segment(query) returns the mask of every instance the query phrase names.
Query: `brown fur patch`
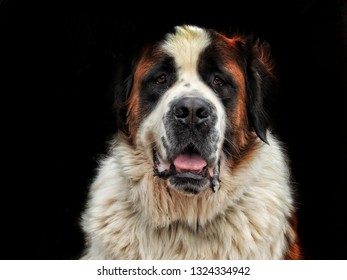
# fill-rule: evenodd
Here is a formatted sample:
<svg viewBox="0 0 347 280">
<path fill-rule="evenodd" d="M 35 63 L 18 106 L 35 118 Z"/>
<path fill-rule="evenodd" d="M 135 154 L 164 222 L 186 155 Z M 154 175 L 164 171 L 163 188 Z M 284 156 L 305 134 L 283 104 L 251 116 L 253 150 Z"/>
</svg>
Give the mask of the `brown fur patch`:
<svg viewBox="0 0 347 280">
<path fill-rule="evenodd" d="M 127 112 L 127 123 L 130 139 L 133 140 L 136 136 L 138 128 L 140 123 L 143 118 L 140 113 L 139 103 L 140 97 L 142 79 L 145 77 L 148 72 L 155 64 L 157 58 L 162 54 L 158 49 L 153 50 L 149 47 L 145 47 L 142 52 L 141 58 L 138 62 L 135 68 L 133 83 L 132 90 L 130 96 L 126 105 L 128 109 Z"/>
<path fill-rule="evenodd" d="M 289 248 L 286 254 L 285 259 L 290 260 L 300 260 L 304 259 L 301 248 L 299 244 L 299 239 L 297 235 L 297 217 L 295 213 L 293 213 L 291 219 L 291 225 L 295 233 L 295 238 L 293 242 L 291 243 Z"/>
</svg>

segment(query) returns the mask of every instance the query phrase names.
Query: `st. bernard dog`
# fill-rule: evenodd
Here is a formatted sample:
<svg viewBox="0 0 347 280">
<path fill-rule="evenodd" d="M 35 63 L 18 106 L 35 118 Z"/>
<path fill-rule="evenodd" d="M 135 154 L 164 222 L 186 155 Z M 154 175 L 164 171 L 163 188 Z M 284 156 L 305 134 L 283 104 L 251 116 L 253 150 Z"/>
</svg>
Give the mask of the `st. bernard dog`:
<svg viewBox="0 0 347 280">
<path fill-rule="evenodd" d="M 296 233 L 295 202 L 287 158 L 281 143 L 270 129 L 264 107 L 264 95 L 271 92 L 274 74 L 267 44 L 243 35 L 228 36 L 223 33 L 197 26 L 178 26 L 160 41 L 145 47 L 139 56 L 121 92 L 116 92 L 121 109 L 119 118 L 124 121 L 110 145 L 109 153 L 101 160 L 97 175 L 91 186 L 87 204 L 82 217 L 82 225 L 86 238 L 86 247 L 81 259 L 288 259 L 300 259 L 300 250 Z"/>
</svg>

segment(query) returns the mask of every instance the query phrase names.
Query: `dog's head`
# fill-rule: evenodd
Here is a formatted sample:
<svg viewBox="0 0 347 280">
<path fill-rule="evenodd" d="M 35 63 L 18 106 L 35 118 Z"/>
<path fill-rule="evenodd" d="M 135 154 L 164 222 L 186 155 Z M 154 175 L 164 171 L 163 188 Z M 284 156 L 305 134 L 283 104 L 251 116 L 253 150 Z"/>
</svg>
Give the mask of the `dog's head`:
<svg viewBox="0 0 347 280">
<path fill-rule="evenodd" d="M 132 73 L 124 85 L 123 96 L 119 95 L 124 116 L 118 117 L 125 122 L 121 125 L 121 131 L 127 135 L 131 144 L 138 149 L 143 149 L 153 165 L 154 174 L 170 186 L 185 193 L 196 194 L 207 188 L 212 187 L 214 191 L 218 191 L 221 160 L 225 161 L 230 169 L 243 159 L 252 148 L 259 142 L 258 138 L 265 142 L 268 123 L 264 110 L 263 101 L 264 94 L 270 89 L 273 80 L 272 67 L 268 52 L 268 45 L 248 36 L 228 36 L 215 31 L 194 26 L 179 26 L 162 40 L 143 49 L 134 66 Z"/>
</svg>

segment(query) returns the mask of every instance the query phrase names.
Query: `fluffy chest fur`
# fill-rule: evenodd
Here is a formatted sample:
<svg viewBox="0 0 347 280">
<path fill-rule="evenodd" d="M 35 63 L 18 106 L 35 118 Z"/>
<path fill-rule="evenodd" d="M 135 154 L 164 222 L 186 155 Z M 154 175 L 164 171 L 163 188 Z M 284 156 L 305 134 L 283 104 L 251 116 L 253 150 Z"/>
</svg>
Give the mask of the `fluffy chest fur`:
<svg viewBox="0 0 347 280">
<path fill-rule="evenodd" d="M 98 176 L 91 189 L 91 197 L 84 220 L 84 227 L 87 232 L 95 232 L 89 236 L 92 245 L 84 258 L 101 259 L 281 259 L 295 237 L 290 225 L 290 217 L 292 210 L 292 201 L 288 179 L 289 174 L 287 169 L 283 167 L 285 161 L 275 140 L 270 136 L 270 146 L 260 144 L 259 149 L 247 164 L 238 168 L 234 175 L 229 172 L 221 172 L 221 190 L 214 194 L 210 189 L 197 196 L 188 195 L 183 197 L 174 190 L 162 186 L 158 178 L 154 178 L 146 155 L 140 154 L 124 143 L 117 143 L 114 153 L 104 160 Z M 220 170 L 227 170 L 223 166 Z"/>
</svg>

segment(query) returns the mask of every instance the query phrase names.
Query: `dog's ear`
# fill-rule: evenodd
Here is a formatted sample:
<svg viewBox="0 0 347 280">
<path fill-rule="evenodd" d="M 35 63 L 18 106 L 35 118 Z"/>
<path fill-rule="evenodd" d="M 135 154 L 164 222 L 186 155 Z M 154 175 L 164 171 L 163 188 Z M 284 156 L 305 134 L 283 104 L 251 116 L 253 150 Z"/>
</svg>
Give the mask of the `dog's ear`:
<svg viewBox="0 0 347 280">
<path fill-rule="evenodd" d="M 114 75 L 114 91 L 115 99 L 114 106 L 117 126 L 117 130 L 120 130 L 127 134 L 129 133 L 127 125 L 127 112 L 128 100 L 131 94 L 132 89 L 133 85 L 135 64 L 136 64 L 136 58 L 131 59 L 130 60 L 128 56 L 127 59 L 123 58 L 119 60 L 115 66 Z"/>
<path fill-rule="evenodd" d="M 251 127 L 256 133 L 259 138 L 266 143 L 268 144 L 266 134 L 269 124 L 269 120 L 266 108 L 266 104 L 265 100 L 269 93 L 276 89 L 276 78 L 274 74 L 274 64 L 270 54 L 270 45 L 265 41 L 259 40 L 261 39 L 249 37 L 244 46 L 246 49 L 247 54 L 246 71 L 247 105 L 248 116 Z"/>
</svg>

